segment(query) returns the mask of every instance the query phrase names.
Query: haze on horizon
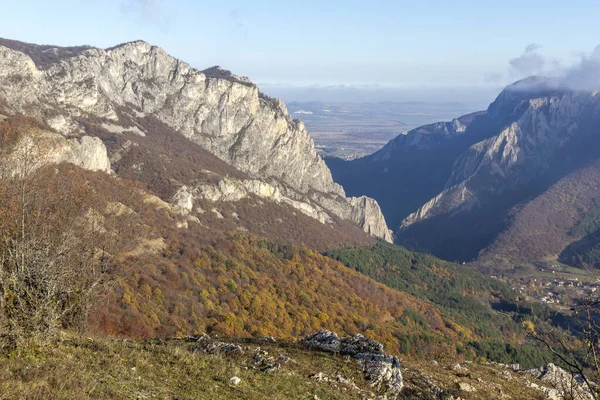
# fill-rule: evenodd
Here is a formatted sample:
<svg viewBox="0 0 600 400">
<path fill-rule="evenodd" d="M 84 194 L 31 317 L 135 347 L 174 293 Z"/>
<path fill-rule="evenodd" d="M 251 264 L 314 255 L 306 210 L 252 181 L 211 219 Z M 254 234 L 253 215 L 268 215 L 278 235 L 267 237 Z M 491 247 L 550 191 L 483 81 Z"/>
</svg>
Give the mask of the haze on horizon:
<svg viewBox="0 0 600 400">
<path fill-rule="evenodd" d="M 290 3 L 257 0 L 249 2 L 227 0 L 219 2 L 183 0 L 66 0 L 59 2 L 33 1 L 12 3 L 2 8 L 3 20 L 0 37 L 42 44 L 65 45 L 90 45 L 103 48 L 127 41 L 141 39 L 162 47 L 171 54 L 200 69 L 220 65 L 240 75 L 244 75 L 286 100 L 318 100 L 328 96 L 351 99 L 365 97 L 370 101 L 458 101 L 480 105 L 487 104 L 501 87 L 523 77 L 535 74 L 556 75 L 576 64 L 593 52 L 600 41 L 600 27 L 597 23 L 600 4 L 584 0 L 560 1 L 556 0 L 504 1 L 500 4 L 482 4 L 476 0 L 380 1 L 369 2 L 332 0 L 326 3 L 314 0 Z"/>
</svg>

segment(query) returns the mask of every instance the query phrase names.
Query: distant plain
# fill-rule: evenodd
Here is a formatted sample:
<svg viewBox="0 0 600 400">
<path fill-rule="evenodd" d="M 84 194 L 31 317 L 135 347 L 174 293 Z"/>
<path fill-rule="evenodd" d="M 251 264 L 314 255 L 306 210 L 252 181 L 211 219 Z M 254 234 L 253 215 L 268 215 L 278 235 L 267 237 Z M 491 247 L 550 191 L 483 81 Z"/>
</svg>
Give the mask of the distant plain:
<svg viewBox="0 0 600 400">
<path fill-rule="evenodd" d="M 390 140 L 402 133 L 426 124 L 442 121 L 448 121 L 455 117 L 475 111 L 474 107 L 460 103 L 393 102 L 362 103 L 344 102 L 290 102 L 287 107 L 293 118 L 302 120 L 313 138 L 319 151 L 326 157 L 338 157 L 346 159 L 358 158 L 375 152 L 381 148 Z"/>
</svg>

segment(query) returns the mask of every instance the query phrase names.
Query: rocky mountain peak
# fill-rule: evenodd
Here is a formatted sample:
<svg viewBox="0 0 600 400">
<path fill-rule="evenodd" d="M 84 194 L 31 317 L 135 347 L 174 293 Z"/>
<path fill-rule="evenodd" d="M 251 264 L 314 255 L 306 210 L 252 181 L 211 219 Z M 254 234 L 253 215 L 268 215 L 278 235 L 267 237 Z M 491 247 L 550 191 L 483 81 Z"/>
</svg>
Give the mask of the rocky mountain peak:
<svg viewBox="0 0 600 400">
<path fill-rule="evenodd" d="M 110 122 L 111 126 L 123 126 L 133 122 L 122 120 L 124 114 L 135 123 L 135 119 L 151 115 L 222 160 L 242 171 L 276 186 L 280 183 L 342 218 L 361 217 L 356 222 L 369 232 L 389 239 L 391 236 L 381 213 L 372 221 L 368 219 L 377 208 L 368 203 L 353 203 L 346 198 L 342 187 L 334 182 L 329 169 L 317 152 L 313 142 L 303 123 L 292 119 L 282 101 L 265 96 L 249 80 L 218 67 L 200 71 L 171 56 L 161 48 L 142 41 L 133 41 L 104 50 L 95 48 L 82 47 L 58 57 L 48 59 L 43 68 L 30 55 L 38 56 L 35 45 L 24 46 L 28 53 L 4 46 L 0 42 L 0 97 L 11 112 L 30 113 L 44 120 L 57 131 L 66 135 L 79 135 L 84 131 L 79 119 L 92 117 Z M 357 210 L 362 204 L 369 204 L 369 210 Z"/>
<path fill-rule="evenodd" d="M 148 48 L 155 47 L 143 40 L 139 39 L 131 41 L 122 43 L 105 49 L 107 51 L 124 48 L 126 49 L 129 48 Z"/>
<path fill-rule="evenodd" d="M 533 77 L 508 86 L 488 108 L 488 120 L 480 127 L 492 134 L 461 152 L 455 160 L 450 175 L 441 191 L 402 221 L 399 236 L 408 237 L 416 226 L 428 220 L 432 223 L 453 226 L 482 214 L 489 213 L 494 206 L 497 210 L 495 215 L 501 215 L 519 202 L 526 201 L 539 192 L 545 190 L 546 185 L 597 157 L 586 148 L 595 148 L 598 139 L 596 126 L 600 120 L 600 97 L 595 90 L 569 90 L 560 85 L 557 80 Z M 486 231 L 472 234 L 482 238 Z M 499 221 L 496 227 L 488 229 L 501 229 Z M 482 241 L 481 246 L 488 245 Z"/>
<path fill-rule="evenodd" d="M 223 79 L 238 83 L 245 84 L 252 86 L 255 86 L 248 77 L 242 77 L 234 74 L 230 71 L 223 68 L 217 65 L 202 71 L 207 77 L 214 78 Z"/>
</svg>

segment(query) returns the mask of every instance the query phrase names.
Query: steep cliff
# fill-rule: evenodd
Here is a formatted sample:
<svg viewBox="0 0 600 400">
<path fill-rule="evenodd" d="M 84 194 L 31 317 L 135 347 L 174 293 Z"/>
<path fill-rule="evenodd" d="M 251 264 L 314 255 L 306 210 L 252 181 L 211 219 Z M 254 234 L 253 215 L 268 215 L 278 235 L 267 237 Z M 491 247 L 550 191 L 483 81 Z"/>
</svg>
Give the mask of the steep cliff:
<svg viewBox="0 0 600 400">
<path fill-rule="evenodd" d="M 565 89 L 556 79 L 532 77 L 508 86 L 486 110 L 445 122 L 424 126 L 400 135 L 375 154 L 355 161 L 327 160 L 334 176 L 350 195 L 369 195 L 378 201 L 388 222 L 397 228 L 396 237 L 398 243 L 449 259 L 471 260 L 476 258 L 504 232 L 512 230 L 516 219 L 522 218 L 520 210 L 532 210 L 525 205 L 548 192 L 551 187 L 569 174 L 579 175 L 579 171 L 599 158 L 597 151 L 600 141 L 597 127 L 600 123 L 600 96 L 597 91 Z M 567 221 L 546 225 L 546 239 L 552 237 L 553 246 L 530 231 L 519 228 L 519 237 L 540 238 L 528 240 L 528 248 L 553 249 L 541 258 L 555 257 L 570 240 L 578 240 L 569 236 Z M 563 211 L 546 208 L 546 212 L 538 217 L 548 221 L 552 215 L 573 214 L 571 210 Z M 592 195 L 585 195 L 586 202 L 575 201 L 583 209 L 590 207 Z M 585 187 L 572 188 L 573 193 L 589 193 Z M 569 207 L 567 201 L 552 202 L 556 207 Z M 522 251 L 518 258 L 510 258 L 510 262 L 523 261 Z M 540 257 L 539 252 L 529 252 L 532 257 Z M 581 212 L 574 212 L 575 222 Z M 494 245 L 494 254 L 498 254 L 498 246 Z M 567 200 L 571 195 L 564 193 Z"/>
<path fill-rule="evenodd" d="M 454 162 L 459 155 L 473 144 L 487 137 L 488 131 L 480 128 L 488 124 L 489 118 L 484 111 L 459 117 L 449 122 L 441 122 L 424 126 L 398 135 L 379 151 L 367 157 L 350 161 L 344 161 L 340 159 L 326 159 L 336 182 L 342 184 L 347 194 L 353 196 L 365 195 L 376 199 L 382 210 L 389 225 L 397 229 L 403 219 L 420 208 L 423 204 L 442 191 L 448 179 Z"/>
<path fill-rule="evenodd" d="M 264 95 L 246 78 L 242 78 L 216 67 L 201 72 L 170 56 L 163 50 L 142 41 L 128 43 L 104 50 L 83 47 L 70 51 L 44 46 L 29 45 L 18 42 L 2 41 L 0 48 L 0 96 L 10 112 L 25 112 L 43 118 L 51 127 L 64 134 L 79 134 L 83 131 L 81 120 L 91 118 L 102 121 L 117 135 L 126 129 L 136 129 L 143 134 L 134 121 L 147 115 L 154 116 L 189 139 L 236 168 L 270 184 L 282 184 L 313 202 L 326 197 L 330 199 L 328 211 L 342 218 L 361 214 L 356 203 L 346 199 L 343 189 L 333 181 L 330 171 L 317 153 L 313 142 L 301 121 L 292 120 L 283 102 Z M 354 219 L 366 230 L 389 240 L 392 236 L 380 213 L 372 220 Z M 362 213 L 370 218 L 372 211 Z"/>
<path fill-rule="evenodd" d="M 600 97 L 597 91 L 571 91 L 554 86 L 552 82 L 537 78 L 519 82 L 507 88 L 488 109 L 488 116 L 504 123 L 502 129 L 489 125 L 490 132 L 497 132 L 492 136 L 474 144 L 457 157 L 444 188 L 440 192 L 403 220 L 398 235 L 401 239 L 415 242 L 419 236 L 422 248 L 447 257 L 458 254 L 452 248 L 460 244 L 465 251 L 459 258 L 468 259 L 476 257 L 478 252 L 489 245 L 500 233 L 510 227 L 514 216 L 513 207 L 525 204 L 549 190 L 551 186 L 565 176 L 596 160 L 599 156 L 594 150 L 600 143 L 597 127 L 600 120 Z M 436 234 L 425 240 L 421 237 L 424 230 L 435 227 Z M 559 232 L 555 235 L 564 236 L 566 232 Z M 540 242 L 539 248 L 547 248 Z"/>
<path fill-rule="evenodd" d="M 403 221 L 403 227 L 437 215 L 469 209 L 480 203 L 478 195 L 499 194 L 528 184 L 549 170 L 555 163 L 558 152 L 570 142 L 588 135 L 593 128 L 592 121 L 600 120 L 600 96 L 593 90 L 583 92 L 565 92 L 546 97 L 533 98 L 520 101 L 516 106 L 524 109 L 523 115 L 493 137 L 473 145 L 457 159 L 447 184 L 445 190 Z M 499 108 L 505 108 L 505 94 L 490 106 L 490 113 Z M 517 89 L 508 88 L 509 93 Z"/>
</svg>

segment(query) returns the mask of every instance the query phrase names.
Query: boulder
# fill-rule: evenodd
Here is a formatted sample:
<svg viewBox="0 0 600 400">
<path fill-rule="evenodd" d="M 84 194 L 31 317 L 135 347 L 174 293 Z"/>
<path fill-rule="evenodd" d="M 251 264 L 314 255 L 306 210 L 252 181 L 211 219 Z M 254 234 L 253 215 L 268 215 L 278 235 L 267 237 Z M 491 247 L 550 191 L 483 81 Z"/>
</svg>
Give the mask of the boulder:
<svg viewBox="0 0 600 400">
<path fill-rule="evenodd" d="M 210 354 L 230 355 L 233 354 L 243 354 L 244 352 L 243 348 L 238 345 L 230 343 L 219 342 L 205 343 L 204 342 L 190 348 L 192 352 L 202 352 Z"/>
<path fill-rule="evenodd" d="M 396 399 L 399 395 L 404 385 L 399 358 L 385 354 L 383 345 L 375 340 L 369 339 L 359 334 L 351 337 L 339 338 L 337 334 L 333 332 L 322 330 L 301 340 L 302 345 L 310 349 L 349 356 L 357 360 L 365 375 L 365 377 L 377 391 L 384 391 L 388 399 Z"/>
</svg>

